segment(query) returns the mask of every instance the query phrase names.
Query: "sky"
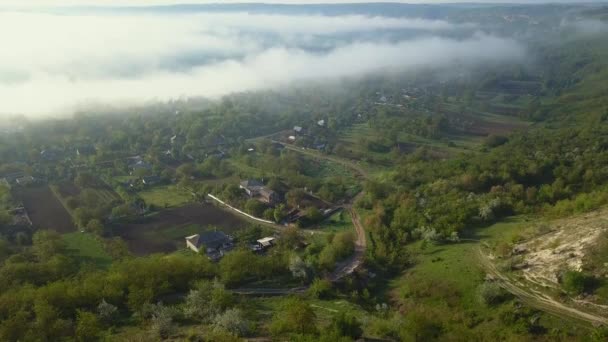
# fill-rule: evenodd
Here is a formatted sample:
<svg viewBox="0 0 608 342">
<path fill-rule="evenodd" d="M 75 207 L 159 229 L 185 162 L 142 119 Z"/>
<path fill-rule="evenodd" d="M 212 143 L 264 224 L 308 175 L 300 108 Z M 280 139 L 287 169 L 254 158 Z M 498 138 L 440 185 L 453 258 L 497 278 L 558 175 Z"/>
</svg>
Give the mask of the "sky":
<svg viewBox="0 0 608 342">
<path fill-rule="evenodd" d="M 526 49 L 515 40 L 488 34 L 474 24 L 464 23 L 456 24 L 438 20 L 351 15 L 326 16 L 317 14 L 292 15 L 238 12 L 182 13 L 178 15 L 86 12 L 64 15 L 42 11 L 0 11 L 0 41 L 4 44 L 0 58 L 0 117 L 21 114 L 32 116 L 69 114 L 86 104 L 136 104 L 153 100 L 161 101 L 187 97 L 217 98 L 230 93 L 282 87 L 301 81 L 337 80 L 382 72 L 404 71 L 427 67 L 473 66 L 482 63 L 500 63 L 526 60 Z M 579 29 L 604 32 L 605 27 L 593 24 Z"/>
<path fill-rule="evenodd" d="M 206 3 L 272 3 L 295 4 L 328 3 L 361 3 L 384 2 L 392 2 L 411 3 L 415 4 L 422 3 L 469 3 L 473 2 L 482 3 L 548 3 L 546 2 L 558 3 L 607 2 L 604 0 L 509 0 L 405 0 L 401 1 L 381 0 L 332 0 L 328 1 L 318 0 L 309 1 L 297 0 L 201 0 L 2 0 L 1 6 L 52 6 L 65 5 L 69 6 L 80 5 L 109 6 L 124 6 L 161 5 L 180 4 L 187 3 L 191 4 Z"/>
</svg>

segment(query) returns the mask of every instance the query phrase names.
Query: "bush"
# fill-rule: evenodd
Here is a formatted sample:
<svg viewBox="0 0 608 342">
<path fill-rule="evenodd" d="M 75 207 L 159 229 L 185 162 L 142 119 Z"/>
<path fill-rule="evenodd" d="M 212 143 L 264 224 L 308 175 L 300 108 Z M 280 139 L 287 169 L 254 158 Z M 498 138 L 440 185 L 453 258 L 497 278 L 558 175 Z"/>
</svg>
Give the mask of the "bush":
<svg viewBox="0 0 608 342">
<path fill-rule="evenodd" d="M 309 288 L 308 293 L 312 298 L 319 299 L 330 299 L 333 295 L 332 283 L 327 280 L 317 278 L 313 282 Z"/>
<path fill-rule="evenodd" d="M 329 330 L 335 333 L 339 336 L 345 336 L 350 338 L 355 339 L 359 338 L 362 334 L 361 323 L 353 316 L 344 312 L 342 312 L 334 317 L 331 325 Z"/>
<path fill-rule="evenodd" d="M 502 302 L 507 299 L 507 292 L 503 289 L 495 282 L 490 282 L 486 281 L 478 287 L 478 293 L 480 301 L 485 305 L 490 306 L 496 305 Z"/>
<path fill-rule="evenodd" d="M 283 302 L 279 309 L 275 314 L 271 323 L 270 330 L 272 334 L 277 335 L 289 333 L 302 334 L 312 334 L 317 332 L 315 324 L 316 315 L 309 305 L 299 298 L 286 298 Z"/>
<path fill-rule="evenodd" d="M 228 332 L 237 336 L 245 336 L 249 334 L 250 330 L 249 326 L 249 322 L 245 319 L 243 314 L 241 310 L 237 309 L 230 309 L 225 312 L 217 316 L 214 320 L 214 329 Z"/>
<path fill-rule="evenodd" d="M 573 295 L 578 295 L 583 293 L 591 288 L 594 282 L 594 277 L 588 276 L 581 272 L 575 271 L 567 271 L 563 273 L 560 279 L 564 290 Z"/>
<path fill-rule="evenodd" d="M 502 145 L 508 142 L 509 140 L 507 137 L 499 135 L 489 135 L 484 141 L 484 145 L 491 148 L 497 147 Z"/>
</svg>

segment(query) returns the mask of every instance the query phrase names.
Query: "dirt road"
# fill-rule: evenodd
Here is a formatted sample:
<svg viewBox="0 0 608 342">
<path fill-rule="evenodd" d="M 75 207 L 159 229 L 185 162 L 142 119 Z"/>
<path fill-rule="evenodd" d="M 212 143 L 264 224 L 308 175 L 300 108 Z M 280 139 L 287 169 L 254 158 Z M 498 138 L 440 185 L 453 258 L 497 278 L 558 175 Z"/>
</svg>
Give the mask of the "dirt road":
<svg viewBox="0 0 608 342">
<path fill-rule="evenodd" d="M 345 209 L 350 213 L 351 219 L 356 232 L 355 250 L 352 256 L 337 265 L 335 269 L 328 278 L 333 282 L 338 281 L 348 275 L 353 273 L 363 262 L 367 245 L 367 240 L 366 233 L 358 213 L 354 210 L 352 206 L 364 193 L 360 192 L 345 205 Z M 369 178 L 368 172 L 355 162 L 337 157 L 328 155 L 294 146 L 284 144 L 285 148 L 296 152 L 305 154 L 311 157 L 328 160 L 342 165 L 354 171 L 360 178 L 365 179 Z"/>
<path fill-rule="evenodd" d="M 499 271 L 491 260 L 480 248 L 479 253 L 480 262 L 485 271 L 493 278 L 506 290 L 517 297 L 525 303 L 540 310 L 565 319 L 572 319 L 589 323 L 593 325 L 604 325 L 608 324 L 608 318 L 594 314 L 595 313 L 585 312 L 557 301 L 546 295 L 540 292 L 529 289 L 525 285 L 514 280 Z"/>
</svg>

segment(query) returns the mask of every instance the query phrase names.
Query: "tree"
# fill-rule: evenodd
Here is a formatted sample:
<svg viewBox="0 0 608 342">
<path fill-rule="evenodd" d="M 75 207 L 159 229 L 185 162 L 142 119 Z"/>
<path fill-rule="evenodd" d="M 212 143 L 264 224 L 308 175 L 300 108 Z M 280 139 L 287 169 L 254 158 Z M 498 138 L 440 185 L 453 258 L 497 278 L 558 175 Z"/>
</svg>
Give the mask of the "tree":
<svg viewBox="0 0 608 342">
<path fill-rule="evenodd" d="M 284 204 L 280 204 L 275 208 L 274 212 L 274 216 L 275 222 L 280 223 L 284 219 L 286 215 L 285 210 L 285 206 Z"/>
<path fill-rule="evenodd" d="M 34 253 L 38 256 L 40 260 L 48 260 L 53 256 L 60 253 L 64 252 L 65 248 L 65 244 L 60 234 L 53 231 L 47 230 L 42 230 L 35 232 L 32 239 L 33 241 L 33 249 Z"/>
<path fill-rule="evenodd" d="M 102 301 L 97 307 L 97 313 L 101 321 L 102 321 L 106 324 L 112 324 L 115 320 L 117 317 L 118 311 L 117 307 L 113 305 L 106 302 L 103 298 Z"/>
<path fill-rule="evenodd" d="M 300 244 L 301 240 L 300 234 L 298 228 L 294 227 L 288 227 L 282 231 L 279 241 L 279 244 L 285 248 L 291 250 L 298 248 Z"/>
<path fill-rule="evenodd" d="M 314 280 L 309 289 L 308 292 L 311 297 L 317 299 L 329 299 L 333 294 L 332 283 L 327 280 L 318 278 Z"/>
<path fill-rule="evenodd" d="M 278 335 L 287 333 L 304 334 L 311 334 L 316 333 L 317 329 L 315 325 L 316 316 L 313 310 L 306 302 L 301 299 L 293 297 L 284 300 L 282 304 L 275 314 L 271 323 L 270 330 L 274 335 Z"/>
<path fill-rule="evenodd" d="M 166 307 L 160 303 L 155 306 L 153 311 L 151 321 L 151 325 L 152 331 L 154 331 L 156 335 L 162 338 L 168 338 L 173 332 L 175 328 L 173 323 L 174 313 L 173 309 L 169 307 Z"/>
<path fill-rule="evenodd" d="M 88 223 L 86 227 L 86 231 L 97 235 L 102 235 L 104 231 L 104 227 L 100 220 L 96 219 L 91 219 Z"/>
<path fill-rule="evenodd" d="M 73 217 L 75 222 L 77 226 L 81 228 L 85 228 L 88 223 L 93 217 L 92 213 L 87 209 L 83 208 L 77 208 L 77 209 L 73 211 Z"/>
<path fill-rule="evenodd" d="M 6 225 L 10 223 L 12 219 L 12 217 L 7 210 L 4 210 L 0 209 L 0 227 L 4 225 Z"/>
<path fill-rule="evenodd" d="M 215 330 L 221 330 L 226 331 L 237 336 L 244 336 L 248 335 L 250 330 L 249 326 L 249 322 L 245 318 L 243 313 L 241 310 L 234 308 L 236 309 L 230 309 L 219 315 L 215 317 L 213 325 Z"/>
<path fill-rule="evenodd" d="M 250 199 L 246 202 L 245 207 L 245 211 L 250 214 L 256 217 L 258 217 L 262 216 L 264 211 L 267 208 L 264 204 L 259 201 L 255 199 Z"/>
<path fill-rule="evenodd" d="M 319 222 L 323 219 L 323 215 L 317 207 L 312 206 L 307 208 L 306 213 L 306 217 L 311 223 L 315 223 Z"/>
<path fill-rule="evenodd" d="M 76 336 L 79 341 L 87 342 L 90 341 L 97 340 L 101 331 L 101 326 L 97 317 L 94 313 L 79 310 L 77 311 L 76 328 Z"/>
<path fill-rule="evenodd" d="M 564 289 L 568 292 L 572 294 L 577 295 L 581 294 L 591 285 L 592 279 L 581 272 L 575 271 L 566 271 L 561 278 L 561 282 Z"/>
<path fill-rule="evenodd" d="M 183 309 L 184 315 L 189 318 L 200 320 L 204 322 L 209 322 L 216 316 L 232 305 L 234 299 L 231 293 L 226 290 L 223 284 L 216 280 L 213 283 L 209 281 L 202 281 L 197 284 L 196 289 L 192 289 L 187 296 Z"/>
<path fill-rule="evenodd" d="M 193 164 L 189 163 L 187 163 L 180 166 L 176 169 L 176 174 L 181 178 L 189 178 L 193 176 L 196 170 L 196 169 Z"/>
<path fill-rule="evenodd" d="M 296 278 L 300 279 L 304 281 L 308 279 L 309 269 L 308 265 L 298 256 L 299 255 L 293 254 L 290 259 L 289 268 L 291 272 L 293 277 Z"/>
<path fill-rule="evenodd" d="M 93 187 L 96 185 L 97 181 L 95 177 L 91 174 L 87 172 L 80 172 L 76 177 L 74 181 L 77 186 L 81 188 Z"/>
<path fill-rule="evenodd" d="M 287 192 L 285 196 L 286 196 L 286 200 L 288 204 L 292 207 L 298 207 L 302 200 L 306 194 L 305 193 L 302 189 L 299 189 L 295 188 L 297 189 L 292 189 Z"/>
<path fill-rule="evenodd" d="M 507 298 L 507 294 L 505 290 L 500 287 L 497 282 L 490 282 L 486 281 L 478 287 L 478 294 L 480 301 L 484 304 L 488 306 L 499 304 Z"/>
<path fill-rule="evenodd" d="M 339 336 L 344 336 L 352 338 L 354 340 L 358 339 L 362 335 L 363 331 L 362 332 L 361 324 L 356 317 L 347 313 L 343 311 L 337 315 L 333 317 L 332 322 L 328 330 L 335 332 Z"/>
</svg>

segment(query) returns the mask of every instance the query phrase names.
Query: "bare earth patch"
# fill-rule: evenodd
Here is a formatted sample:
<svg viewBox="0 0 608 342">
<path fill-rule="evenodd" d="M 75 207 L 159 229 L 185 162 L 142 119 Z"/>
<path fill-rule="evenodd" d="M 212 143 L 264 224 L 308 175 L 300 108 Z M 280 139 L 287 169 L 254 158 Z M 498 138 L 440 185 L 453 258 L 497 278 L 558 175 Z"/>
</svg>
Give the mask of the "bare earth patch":
<svg viewBox="0 0 608 342">
<path fill-rule="evenodd" d="M 558 276 L 560 271 L 567 270 L 581 271 L 586 250 L 597 240 L 601 233 L 608 229 L 608 210 L 605 209 L 574 217 L 550 222 L 550 231 L 518 245 L 514 248 L 523 257 L 525 266 L 522 271 L 525 279 L 529 281 L 543 286 L 558 287 Z"/>
</svg>

